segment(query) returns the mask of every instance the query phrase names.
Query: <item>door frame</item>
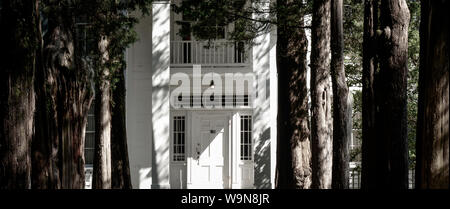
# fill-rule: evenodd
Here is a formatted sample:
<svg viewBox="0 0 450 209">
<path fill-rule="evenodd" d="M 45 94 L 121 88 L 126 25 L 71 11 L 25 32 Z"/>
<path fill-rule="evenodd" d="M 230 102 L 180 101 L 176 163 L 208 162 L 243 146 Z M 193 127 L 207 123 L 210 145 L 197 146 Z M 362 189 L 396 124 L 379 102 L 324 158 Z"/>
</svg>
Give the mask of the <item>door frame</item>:
<svg viewBox="0 0 450 209">
<path fill-rule="evenodd" d="M 228 156 L 226 161 L 228 169 L 227 170 L 228 176 L 226 176 L 228 189 L 242 188 L 244 182 L 241 182 L 241 178 L 240 167 L 243 163 L 240 159 L 239 141 L 240 137 L 239 123 L 241 115 L 253 115 L 253 109 L 215 109 L 207 110 L 203 109 L 177 110 L 171 110 L 170 141 L 170 157 L 171 169 L 177 166 L 184 167 L 185 177 L 182 188 L 184 189 L 195 188 L 192 181 L 192 164 L 194 160 L 192 159 L 193 153 L 192 147 L 193 139 L 193 131 L 195 119 L 196 117 L 207 116 L 224 116 L 228 123 L 228 130 L 225 137 L 228 142 Z M 172 121 L 174 116 L 185 116 L 185 161 L 180 162 L 176 161 L 173 161 L 173 142 Z M 254 167 L 255 146 L 254 137 L 252 137 L 252 162 Z M 252 119 L 252 128 L 254 123 L 254 119 Z M 180 179 L 176 178 L 175 181 Z M 172 178 L 175 178 L 171 175 Z"/>
<path fill-rule="evenodd" d="M 194 184 L 192 177 L 192 172 L 193 164 L 195 161 L 192 156 L 195 154 L 192 147 L 194 146 L 193 142 L 194 130 L 195 127 L 194 124 L 203 117 L 222 117 L 228 122 L 225 126 L 224 135 L 224 140 L 228 143 L 226 152 L 228 156 L 224 156 L 224 169 L 226 169 L 226 174 L 224 182 L 224 188 L 231 188 L 231 157 L 232 159 L 231 152 L 231 143 L 232 139 L 231 128 L 231 123 L 230 116 L 231 112 L 223 111 L 213 111 L 215 112 L 207 111 L 190 111 L 190 119 L 188 119 L 191 124 L 191 133 L 189 137 L 189 141 L 186 145 L 189 149 L 189 153 L 187 156 L 187 188 L 198 188 L 198 186 Z M 208 187 L 204 185 L 200 185 L 202 186 Z"/>
</svg>

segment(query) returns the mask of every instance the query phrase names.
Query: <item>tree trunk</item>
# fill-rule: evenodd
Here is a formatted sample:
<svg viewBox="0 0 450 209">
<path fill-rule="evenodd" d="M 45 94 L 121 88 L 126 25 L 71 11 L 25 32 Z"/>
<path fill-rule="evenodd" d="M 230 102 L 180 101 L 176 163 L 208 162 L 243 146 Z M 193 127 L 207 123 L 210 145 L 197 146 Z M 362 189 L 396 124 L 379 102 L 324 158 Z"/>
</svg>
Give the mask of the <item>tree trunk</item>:
<svg viewBox="0 0 450 209">
<path fill-rule="evenodd" d="M 421 16 L 420 41 L 421 45 L 420 58 L 419 99 L 417 129 L 416 156 L 416 188 L 429 189 L 449 189 L 449 92 L 450 42 L 450 17 L 448 12 L 450 11 L 450 1 L 421 1 Z"/>
<path fill-rule="evenodd" d="M 108 49 L 109 41 L 106 36 L 101 36 L 98 45 L 99 53 L 101 57 L 99 68 L 99 73 L 97 71 L 95 103 L 95 142 L 94 161 L 93 180 L 92 184 L 94 189 L 111 189 L 111 109 L 110 104 L 112 99 L 111 96 L 110 73 L 106 65 L 109 60 Z"/>
<path fill-rule="evenodd" d="M 92 94 L 91 89 L 87 89 L 88 87 L 87 83 L 80 84 L 80 82 L 86 82 L 85 79 L 76 80 L 74 79 L 62 84 L 66 87 L 61 88 L 61 92 L 67 92 L 68 95 L 63 97 L 62 106 L 58 111 L 59 116 L 59 121 L 62 121 L 60 130 L 61 134 L 61 138 L 60 143 L 62 143 L 62 157 L 63 161 L 62 166 L 63 173 L 62 176 L 63 188 L 80 189 L 84 188 L 85 182 L 84 163 L 84 150 L 85 132 L 87 121 L 87 114 L 92 98 Z M 68 77 L 74 77 L 65 75 Z"/>
<path fill-rule="evenodd" d="M 307 46 L 307 42 L 305 30 L 300 28 L 295 29 L 284 24 L 287 17 L 283 14 L 279 14 L 279 24 L 277 27 L 277 56 L 278 82 L 278 118 L 277 177 L 276 188 L 295 188 L 308 189 L 311 184 L 311 156 L 308 121 L 308 102 L 307 79 L 307 66 L 306 62 Z M 304 26 L 304 22 L 302 18 L 299 22 L 300 26 Z M 285 5 L 287 1 L 278 1 Z"/>
<path fill-rule="evenodd" d="M 378 0 L 365 0 L 364 19 L 363 51 L 363 72 L 362 78 L 363 82 L 362 93 L 362 165 L 361 188 L 363 189 L 374 188 L 376 180 L 376 160 L 375 116 L 375 99 L 374 80 L 375 70 L 377 67 L 376 50 L 375 33 L 378 23 Z"/>
<path fill-rule="evenodd" d="M 407 134 L 407 71 L 408 41 L 409 11 L 405 0 L 387 0 L 380 3 L 380 34 L 378 38 L 378 45 L 380 48 L 378 55 L 380 59 L 380 71 L 376 76 L 375 87 L 376 119 L 375 117 L 377 160 L 376 161 L 376 187 L 381 188 L 408 189 L 408 157 Z"/>
<path fill-rule="evenodd" d="M 61 188 L 59 160 L 59 147 L 58 126 L 56 114 L 56 97 L 57 87 L 55 84 L 57 78 L 54 77 L 55 73 L 50 71 L 56 69 L 48 65 L 55 61 L 47 60 L 52 62 L 44 62 L 44 49 L 47 55 L 50 51 L 50 48 L 43 48 L 43 42 L 42 45 L 38 55 L 39 65 L 36 69 L 36 78 L 35 82 L 36 96 L 35 131 L 32 146 L 32 188 L 37 189 L 57 189 Z M 41 28 L 39 24 L 39 30 L 41 33 Z M 47 36 L 46 44 L 49 41 Z"/>
<path fill-rule="evenodd" d="M 330 84 L 330 0 L 318 0 L 313 2 L 312 38 L 311 63 L 311 106 L 312 111 L 311 126 L 312 158 L 312 188 L 317 188 L 322 189 L 331 188 L 332 168 L 332 135 L 331 100 L 332 90 Z"/>
<path fill-rule="evenodd" d="M 115 78 L 117 82 L 113 91 L 113 98 L 114 104 L 112 108 L 113 109 L 112 114 L 111 147 L 112 174 L 112 188 L 117 189 L 132 189 L 131 179 L 130 174 L 127 141 L 126 123 L 125 116 L 126 107 L 125 102 L 125 95 L 126 93 L 124 72 L 125 68 L 123 68 L 114 74 Z"/>
<path fill-rule="evenodd" d="M 335 189 L 348 189 L 349 171 L 349 144 L 351 132 L 347 129 L 351 118 L 348 114 L 348 89 L 346 81 L 344 66 L 343 45 L 344 44 L 343 37 L 343 21 L 342 17 L 343 7 L 343 0 L 332 0 L 331 9 L 331 49 L 332 53 L 331 66 L 333 93 L 333 154 L 332 187 Z"/>
<path fill-rule="evenodd" d="M 84 164 L 84 143 L 87 120 L 87 115 L 93 96 L 92 87 L 91 83 L 92 75 L 87 66 L 77 55 L 72 59 L 75 60 L 75 65 L 68 69 L 63 67 L 59 69 L 58 73 L 60 85 L 59 85 L 57 109 L 58 122 L 61 127 L 59 128 L 62 157 L 62 176 L 63 188 L 79 189 L 84 188 L 85 181 Z M 69 38 L 73 33 L 72 29 L 69 31 Z M 66 46 L 71 46 L 70 41 Z M 70 38 L 68 39 L 73 41 L 74 40 Z"/>
<path fill-rule="evenodd" d="M 37 182 L 32 185 L 36 188 L 52 188 L 79 189 L 84 188 L 85 181 L 84 174 L 84 142 L 87 114 L 92 98 L 92 74 L 86 62 L 81 55 L 78 48 L 77 39 L 73 36 L 75 28 L 73 20 L 73 12 L 69 6 L 62 6 L 58 5 L 47 5 L 55 10 L 48 14 L 48 31 L 44 39 L 44 64 L 43 77 L 44 81 L 40 81 L 40 96 L 44 95 L 45 99 L 39 100 L 40 116 L 39 127 L 47 127 L 37 132 L 39 140 L 42 144 L 35 143 L 33 154 L 42 158 L 41 162 L 36 164 L 36 172 L 33 176 Z M 60 186 L 58 182 L 59 175 Z"/>
<path fill-rule="evenodd" d="M 38 34 L 37 25 L 39 21 L 38 2 L 33 0 L 2 0 L 1 19 L 0 26 L 2 29 L 0 40 L 2 48 L 0 56 L 0 118 L 1 122 L 0 127 L 0 189 L 26 189 L 31 187 L 31 145 L 33 133 L 33 129 L 35 105 L 35 99 L 34 80 L 36 64 L 36 55 L 38 51 L 40 41 Z"/>
</svg>

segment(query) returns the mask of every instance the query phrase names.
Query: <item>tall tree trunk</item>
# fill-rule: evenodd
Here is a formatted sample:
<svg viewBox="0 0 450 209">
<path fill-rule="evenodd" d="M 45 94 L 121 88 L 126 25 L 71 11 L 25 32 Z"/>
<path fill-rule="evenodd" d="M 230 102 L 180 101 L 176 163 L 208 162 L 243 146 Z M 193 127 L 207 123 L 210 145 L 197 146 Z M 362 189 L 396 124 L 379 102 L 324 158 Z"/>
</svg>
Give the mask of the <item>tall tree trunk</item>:
<svg viewBox="0 0 450 209">
<path fill-rule="evenodd" d="M 34 154 L 42 157 L 46 163 L 37 164 L 36 177 L 37 181 L 34 188 L 54 188 L 79 189 L 84 188 L 85 181 L 84 174 L 84 142 L 87 114 L 92 98 L 92 72 L 77 47 L 77 40 L 74 36 L 75 26 L 73 19 L 73 10 L 69 5 L 61 6 L 56 3 L 56 5 L 46 5 L 52 9 L 48 14 L 48 31 L 44 39 L 44 74 L 39 93 L 45 96 L 46 100 L 39 100 L 41 113 L 39 119 L 40 127 L 47 127 L 39 132 L 40 141 L 48 144 L 34 146 Z M 50 175 L 46 181 L 46 175 Z M 58 174 L 60 185 L 58 184 Z"/>
<path fill-rule="evenodd" d="M 293 28 L 284 24 L 287 16 L 283 14 L 278 14 L 279 24 L 277 28 L 277 58 L 278 80 L 278 118 L 277 177 L 276 188 L 297 188 L 306 189 L 310 187 L 311 183 L 311 156 L 308 121 L 308 103 L 307 80 L 307 66 L 306 62 L 307 46 L 307 40 L 304 28 Z M 305 26 L 302 18 L 299 22 L 301 27 Z M 280 4 L 287 5 L 285 1 L 279 1 Z"/>
<path fill-rule="evenodd" d="M 343 46 L 344 42 L 343 37 L 343 19 L 342 15 L 343 9 L 343 0 L 331 0 L 331 53 L 332 51 L 331 67 L 333 91 L 333 156 L 332 179 L 332 187 L 335 189 L 348 189 L 349 171 L 349 144 L 351 133 L 348 127 L 351 122 L 351 115 L 348 114 L 348 88 L 346 81 L 344 66 Z"/>
<path fill-rule="evenodd" d="M 363 69 L 362 78 L 363 82 L 362 93 L 362 165 L 361 188 L 366 189 L 375 187 L 376 177 L 376 160 L 375 116 L 375 98 L 374 81 L 375 69 L 377 68 L 376 49 L 377 51 L 375 33 L 378 23 L 378 0 L 366 0 L 364 3 L 364 24 L 363 47 Z"/>
<path fill-rule="evenodd" d="M 111 147 L 112 175 L 112 188 L 117 189 L 131 189 L 132 187 L 130 173 L 128 153 L 126 125 L 125 114 L 126 109 L 125 100 L 126 91 L 125 86 L 125 80 L 124 73 L 125 67 L 121 67 L 123 68 L 114 74 L 115 78 L 117 82 L 113 91 L 113 100 L 114 104 L 112 108 L 112 119 L 111 142 Z"/>
<path fill-rule="evenodd" d="M 1 19 L 0 26 L 3 30 L 0 34 L 0 40 L 2 48 L 0 56 L 0 127 L 0 189 L 25 189 L 31 187 L 31 145 L 33 133 L 33 129 L 35 105 L 35 99 L 34 80 L 36 64 L 36 55 L 38 51 L 40 41 L 38 34 L 37 25 L 39 21 L 38 2 L 34 0 L 5 0 L 1 2 Z"/>
<path fill-rule="evenodd" d="M 96 84 L 95 107 L 95 124 L 96 128 L 95 137 L 94 165 L 93 176 L 93 180 L 92 184 L 94 189 L 107 189 L 111 188 L 111 109 L 110 104 L 112 99 L 111 95 L 110 74 L 109 70 L 106 66 L 109 59 L 108 51 L 109 41 L 106 36 L 101 36 L 98 45 L 100 57 L 99 73 L 97 72 Z"/>
<path fill-rule="evenodd" d="M 57 189 L 61 188 L 59 161 L 59 147 L 58 126 L 56 114 L 56 97 L 57 87 L 55 84 L 57 78 L 54 77 L 55 73 L 50 71 L 55 69 L 48 65 L 52 62 L 45 62 L 44 57 L 44 47 L 42 42 L 38 56 L 39 65 L 36 69 L 36 78 L 35 82 L 36 96 L 35 131 L 32 146 L 32 188 L 39 189 Z M 50 52 L 50 48 L 45 48 L 46 55 Z M 40 37 L 41 35 L 41 28 L 39 23 Z M 43 41 L 42 37 L 39 38 Z M 47 42 L 49 36 L 47 36 Z"/>
<path fill-rule="evenodd" d="M 65 74 L 63 78 L 70 78 L 63 80 L 60 92 L 66 92 L 66 94 L 60 96 L 64 99 L 59 104 L 60 108 L 58 108 L 58 121 L 62 121 L 60 130 L 60 142 L 62 145 L 62 156 L 63 162 L 62 164 L 63 172 L 62 176 L 63 188 L 81 189 L 84 188 L 85 182 L 84 163 L 84 149 L 85 133 L 87 121 L 87 115 L 92 98 L 92 93 L 87 74 L 82 76 L 78 75 L 73 75 L 74 71 L 69 74 Z M 77 67 L 76 70 L 83 71 L 81 67 Z"/>
<path fill-rule="evenodd" d="M 331 102 L 332 89 L 330 85 L 330 0 L 318 0 L 313 2 L 312 37 L 311 66 L 311 100 L 312 106 L 311 131 L 312 153 L 312 188 L 317 188 L 322 189 L 331 188 L 332 168 L 332 133 Z"/>
<path fill-rule="evenodd" d="M 449 84 L 450 50 L 450 17 L 449 13 L 450 9 L 450 1 L 425 1 L 421 0 L 421 17 L 420 40 L 421 45 L 420 58 L 419 99 L 417 127 L 416 138 L 417 136 L 416 149 L 416 188 L 430 189 L 441 188 L 449 188 Z"/>
<path fill-rule="evenodd" d="M 380 70 L 375 79 L 375 101 L 377 110 L 375 118 L 377 158 L 376 165 L 376 186 L 379 188 L 408 189 L 408 157 L 407 134 L 407 71 L 408 41 L 409 11 L 405 0 L 387 0 L 380 3 L 380 33 L 378 40 L 380 49 L 378 55 L 380 59 Z"/>
</svg>

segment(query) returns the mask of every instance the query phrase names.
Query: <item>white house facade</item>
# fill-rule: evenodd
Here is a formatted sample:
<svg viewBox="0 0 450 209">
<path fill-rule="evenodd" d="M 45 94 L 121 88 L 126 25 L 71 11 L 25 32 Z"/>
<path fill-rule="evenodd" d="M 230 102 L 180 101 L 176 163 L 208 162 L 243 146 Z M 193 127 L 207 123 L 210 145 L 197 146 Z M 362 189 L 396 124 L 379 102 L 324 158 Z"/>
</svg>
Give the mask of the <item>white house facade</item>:
<svg viewBox="0 0 450 209">
<path fill-rule="evenodd" d="M 178 2 L 160 1 L 153 3 L 151 14 L 142 18 L 136 29 L 139 39 L 126 52 L 127 61 L 126 80 L 126 120 L 130 169 L 133 188 L 233 188 L 273 188 L 275 175 L 277 86 L 275 54 L 276 44 L 275 31 L 269 32 L 258 37 L 254 46 L 249 46 L 225 39 L 226 33 L 230 26 L 223 27 L 223 33 L 213 42 L 202 41 L 190 36 L 182 36 L 178 33 L 182 25 L 175 23 L 183 20 L 182 15 L 171 12 L 170 4 Z"/>
</svg>

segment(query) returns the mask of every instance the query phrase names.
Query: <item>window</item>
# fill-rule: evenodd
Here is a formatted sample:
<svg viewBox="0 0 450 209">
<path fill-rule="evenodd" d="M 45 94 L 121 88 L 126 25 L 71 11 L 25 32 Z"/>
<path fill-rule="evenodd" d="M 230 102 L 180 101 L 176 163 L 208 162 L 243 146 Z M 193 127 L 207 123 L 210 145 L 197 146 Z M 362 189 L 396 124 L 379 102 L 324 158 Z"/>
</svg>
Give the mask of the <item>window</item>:
<svg viewBox="0 0 450 209">
<path fill-rule="evenodd" d="M 95 121 L 94 106 L 94 102 L 92 102 L 91 106 L 88 113 L 85 138 L 85 145 L 84 150 L 85 154 L 85 164 L 88 165 L 92 166 L 93 165 L 94 151 L 95 131 Z"/>
<path fill-rule="evenodd" d="M 179 33 L 180 34 L 183 41 L 182 44 L 182 53 L 183 51 L 182 63 L 191 63 L 192 46 L 191 37 L 191 23 L 189 22 L 180 22 L 181 27 Z"/>
<path fill-rule="evenodd" d="M 185 116 L 175 116 L 173 119 L 173 161 L 185 161 Z"/>
<path fill-rule="evenodd" d="M 221 25 L 217 25 L 213 27 L 216 34 L 216 39 L 225 39 L 226 37 L 226 26 Z"/>
<path fill-rule="evenodd" d="M 240 41 L 241 42 L 235 42 L 234 45 L 235 50 L 234 53 L 234 63 L 244 63 L 245 61 L 245 46 L 244 42 Z"/>
<path fill-rule="evenodd" d="M 242 115 L 240 118 L 240 159 L 243 160 L 252 160 L 252 116 L 250 115 Z"/>
<path fill-rule="evenodd" d="M 77 41 L 76 42 L 77 46 L 76 47 L 79 51 L 79 52 L 83 57 L 87 57 L 91 56 L 93 52 L 97 50 L 97 42 L 95 37 L 96 37 L 91 26 L 90 19 L 89 17 L 82 15 L 84 16 L 77 16 L 75 19 L 75 37 Z"/>
</svg>

